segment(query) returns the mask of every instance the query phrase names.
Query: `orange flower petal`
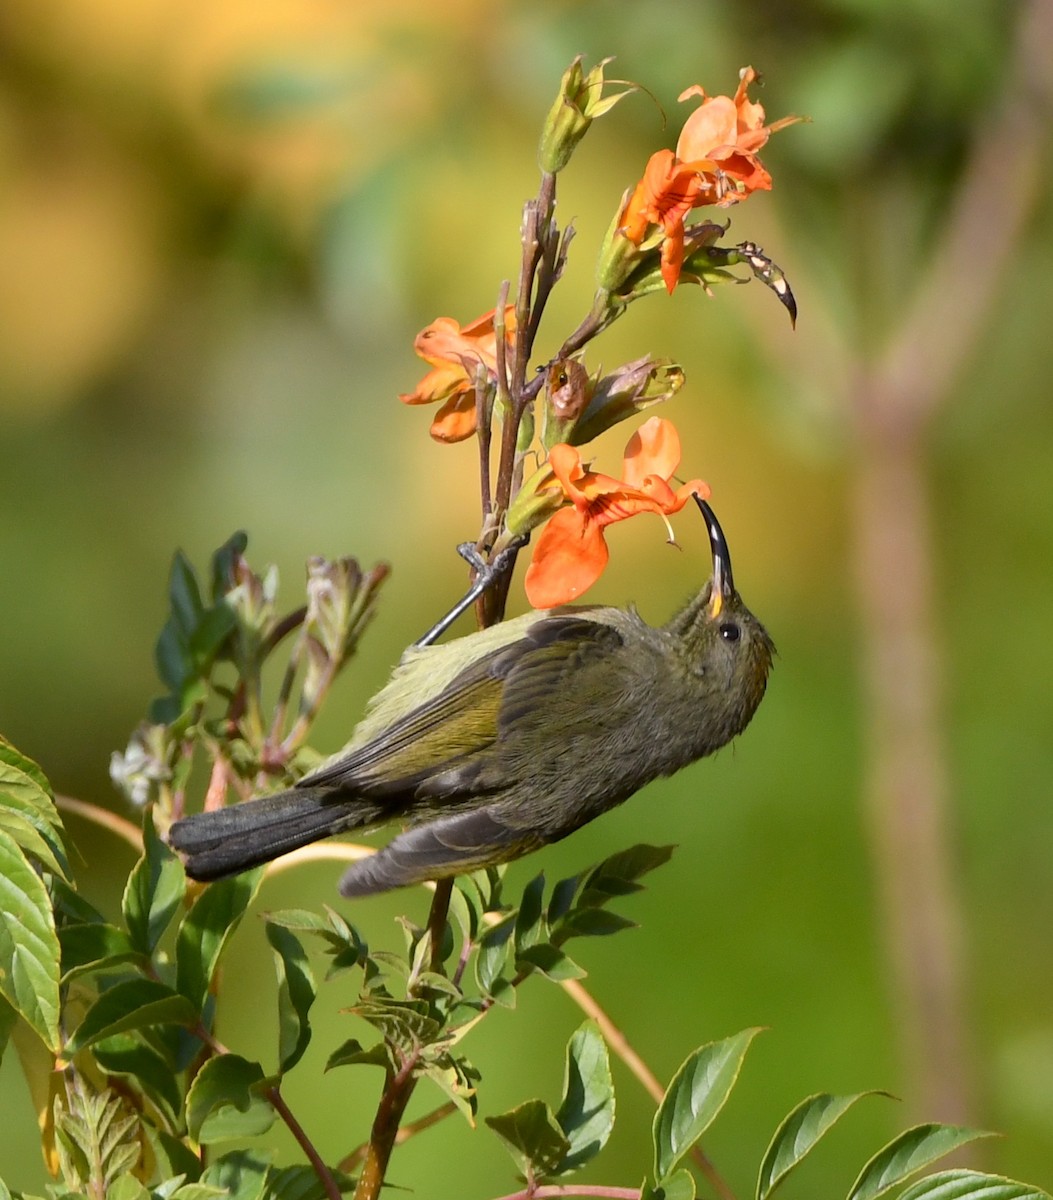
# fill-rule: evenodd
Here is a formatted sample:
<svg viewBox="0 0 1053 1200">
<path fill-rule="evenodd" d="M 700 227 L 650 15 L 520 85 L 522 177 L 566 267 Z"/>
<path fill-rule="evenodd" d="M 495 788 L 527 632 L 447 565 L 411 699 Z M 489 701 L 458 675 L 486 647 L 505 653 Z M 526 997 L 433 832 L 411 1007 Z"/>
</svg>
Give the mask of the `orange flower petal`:
<svg viewBox="0 0 1053 1200">
<path fill-rule="evenodd" d="M 472 436 L 476 428 L 476 399 L 474 389 L 468 388 L 452 395 L 439 409 L 430 428 L 431 438 L 444 443 L 456 443 Z"/>
<path fill-rule="evenodd" d="M 431 403 L 447 399 L 450 395 L 470 387 L 464 369 L 447 364 L 442 364 L 434 368 L 425 375 L 411 393 L 399 394 L 399 399 L 404 403 L 411 405 Z"/>
<path fill-rule="evenodd" d="M 681 446 L 678 433 L 672 422 L 667 419 L 655 416 L 649 419 L 632 435 L 625 449 L 623 472 L 625 483 L 638 488 L 646 476 L 655 475 L 668 479 L 675 471 L 679 464 L 681 456 Z"/>
<path fill-rule="evenodd" d="M 573 601 L 596 582 L 607 563 L 609 555 L 601 527 L 577 507 L 563 508 L 551 518 L 540 536 L 524 581 L 527 598 L 533 607 L 541 609 L 554 607 Z"/>
</svg>

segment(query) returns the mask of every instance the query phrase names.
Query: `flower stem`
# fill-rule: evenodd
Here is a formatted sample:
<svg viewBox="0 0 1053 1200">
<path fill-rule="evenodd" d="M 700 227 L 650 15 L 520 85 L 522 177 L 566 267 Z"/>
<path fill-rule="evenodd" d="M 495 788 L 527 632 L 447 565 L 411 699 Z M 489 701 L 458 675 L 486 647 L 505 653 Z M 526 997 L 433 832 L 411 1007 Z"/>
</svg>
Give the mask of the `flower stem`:
<svg viewBox="0 0 1053 1200">
<path fill-rule="evenodd" d="M 417 1083 L 415 1071 L 418 1055 L 414 1053 L 404 1058 L 398 1072 L 387 1071 L 384 1087 L 374 1120 L 353 1200 L 377 1200 L 383 1185 L 392 1150 L 399 1139 L 400 1122 Z M 437 959 L 441 968 L 441 946 L 453 884 L 452 879 L 437 881 L 428 920 L 428 928 L 432 935 L 432 965 L 434 970 Z"/>
<path fill-rule="evenodd" d="M 303 1151 L 318 1177 L 324 1191 L 329 1200 L 341 1200 L 341 1192 L 332 1174 L 312 1142 L 282 1097 L 278 1086 L 274 1085 L 266 1089 L 263 1093 L 281 1118 Z"/>
<path fill-rule="evenodd" d="M 143 839 L 141 830 L 131 822 L 117 814 L 85 801 L 61 794 L 55 794 L 55 804 L 63 812 L 72 813 L 108 830 L 127 842 L 141 855 L 143 849 Z"/>
</svg>

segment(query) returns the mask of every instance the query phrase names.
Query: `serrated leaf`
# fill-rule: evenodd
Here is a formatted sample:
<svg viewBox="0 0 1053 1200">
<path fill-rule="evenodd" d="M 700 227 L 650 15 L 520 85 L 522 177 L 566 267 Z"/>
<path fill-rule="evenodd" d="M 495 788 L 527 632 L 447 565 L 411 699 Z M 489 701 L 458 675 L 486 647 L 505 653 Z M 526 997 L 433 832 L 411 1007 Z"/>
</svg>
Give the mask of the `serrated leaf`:
<svg viewBox="0 0 1053 1200">
<path fill-rule="evenodd" d="M 275 955 L 275 965 L 278 979 L 279 1035 L 279 1069 L 283 1073 L 289 1070 L 300 1060 L 311 1039 L 309 1013 L 316 995 L 316 986 L 303 945 L 290 930 L 269 921 L 266 925 L 266 933 Z"/>
<path fill-rule="evenodd" d="M 169 1024 L 192 1027 L 198 1022 L 198 1011 L 186 998 L 160 982 L 142 978 L 134 978 L 117 984 L 100 995 L 85 1015 L 66 1048 L 66 1053 L 72 1055 L 97 1041 L 117 1034 L 156 1025 Z"/>
<path fill-rule="evenodd" d="M 89 971 L 109 969 L 140 958 L 125 932 L 104 922 L 85 923 L 65 924 L 58 929 L 58 936 L 61 949 L 61 969 L 63 983 Z"/>
<path fill-rule="evenodd" d="M 65 1183 L 110 1195 L 120 1178 L 133 1167 L 140 1157 L 140 1124 L 137 1116 L 116 1093 L 107 1088 L 97 1092 L 91 1091 L 82 1080 L 71 1080 L 67 1085 L 65 1097 L 58 1095 L 54 1106 L 57 1147 Z M 127 1191 L 131 1185 L 126 1183 L 122 1186 Z"/>
<path fill-rule="evenodd" d="M 759 1200 L 765 1200 L 789 1173 L 848 1110 L 863 1096 L 888 1093 L 864 1092 L 844 1095 L 818 1094 L 804 1100 L 793 1109 L 777 1128 L 761 1162 L 755 1196 Z"/>
<path fill-rule="evenodd" d="M 429 1005 L 422 1001 L 404 1001 L 387 998 L 374 997 L 370 999 L 363 998 L 349 1010 L 362 1018 L 379 1030 L 387 1040 L 397 1047 L 409 1051 L 416 1051 L 421 1046 L 434 1042 L 442 1032 L 441 1024 L 429 1014 Z"/>
<path fill-rule="evenodd" d="M 990 1132 L 935 1123 L 926 1123 L 907 1130 L 883 1147 L 866 1164 L 848 1194 L 849 1200 L 875 1200 L 932 1162 L 977 1139 L 993 1136 Z"/>
<path fill-rule="evenodd" d="M 186 882 L 184 871 L 178 858 L 162 841 L 157 833 L 151 812 L 144 813 L 143 827 L 144 853 L 130 873 L 122 901 L 122 910 L 133 946 L 146 955 L 151 956 L 185 894 Z"/>
<path fill-rule="evenodd" d="M 912 1185 L 900 1194 L 899 1200 L 1052 1200 L 1049 1193 L 1034 1186 L 998 1176 L 962 1169 L 956 1169 L 932 1174 Z"/>
<path fill-rule="evenodd" d="M 0 734 L 0 762 L 9 764 L 25 774 L 53 801 L 53 792 L 50 783 L 45 774 L 38 764 L 20 751 Z"/>
<path fill-rule="evenodd" d="M 751 1028 L 729 1038 L 702 1046 L 685 1060 L 668 1087 L 654 1119 L 653 1130 L 655 1181 L 660 1184 L 673 1173 L 680 1161 L 705 1131 L 724 1105 L 737 1079 L 745 1054 L 759 1029 Z"/>
<path fill-rule="evenodd" d="M 550 943 L 538 943 L 527 947 L 520 952 L 516 961 L 517 969 L 522 970 L 526 968 L 538 971 L 553 982 L 584 978 L 588 973 L 561 950 Z"/>
<path fill-rule="evenodd" d="M 199 1182 L 224 1189 L 228 1195 L 228 1200 L 259 1200 L 263 1197 L 270 1168 L 269 1164 L 251 1151 L 242 1149 L 229 1152 L 211 1162 L 200 1178 Z"/>
<path fill-rule="evenodd" d="M 9 794 L 0 795 L 0 829 L 7 833 L 29 858 L 40 864 L 44 870 L 55 875 L 63 875 L 65 870 L 45 838 L 26 815 L 11 806 Z"/>
<path fill-rule="evenodd" d="M 606 1044 L 594 1021 L 586 1021 L 573 1034 L 567 1046 L 563 1096 L 556 1118 L 569 1143 L 568 1153 L 558 1167 L 561 1174 L 578 1169 L 598 1153 L 606 1143 L 613 1127 L 615 1116 L 615 1100 Z"/>
<path fill-rule="evenodd" d="M 213 975 L 224 947 L 238 925 L 257 889 L 262 876 L 262 867 L 213 883 L 206 887 L 181 924 L 176 945 L 176 988 L 200 1010 L 204 1004 Z"/>
<path fill-rule="evenodd" d="M 224 1054 L 209 1059 L 195 1077 L 186 1098 L 186 1119 L 189 1136 L 200 1144 L 234 1138 L 257 1136 L 270 1128 L 276 1118 L 275 1110 L 261 1092 L 268 1083 L 261 1065 L 234 1054 Z"/>
<path fill-rule="evenodd" d="M 7 832 L 0 831 L 0 992 L 52 1051 L 58 1049 L 59 981 L 60 950 L 50 902 L 45 885 Z"/>
<path fill-rule="evenodd" d="M 0 811 L 8 812 L 8 819 L 14 827 L 16 814 L 35 831 L 47 848 L 42 853 L 33 849 L 48 871 L 68 879 L 69 867 L 64 843 L 61 817 L 54 803 L 49 786 L 38 770 L 26 770 L 15 763 L 0 759 Z M 27 766 L 36 767 L 27 760 L 23 760 Z"/>
<path fill-rule="evenodd" d="M 538 1098 L 526 1102 L 505 1113 L 485 1118 L 486 1124 L 497 1133 L 524 1174 L 530 1173 L 536 1176 L 545 1176 L 555 1171 L 568 1153 L 570 1145 L 549 1106 Z"/>
</svg>

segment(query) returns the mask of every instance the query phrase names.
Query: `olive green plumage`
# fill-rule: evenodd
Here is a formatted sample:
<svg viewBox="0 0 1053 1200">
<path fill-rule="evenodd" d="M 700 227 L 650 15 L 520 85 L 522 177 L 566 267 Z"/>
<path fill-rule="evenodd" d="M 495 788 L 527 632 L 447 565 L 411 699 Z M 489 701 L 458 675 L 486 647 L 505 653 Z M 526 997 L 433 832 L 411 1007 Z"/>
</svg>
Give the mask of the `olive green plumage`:
<svg viewBox="0 0 1053 1200">
<path fill-rule="evenodd" d="M 659 629 L 646 624 L 635 611 L 606 607 L 565 607 L 526 615 L 445 644 L 410 649 L 374 700 L 348 746 L 287 791 L 179 821 L 170 829 L 170 843 L 183 854 L 191 877 L 208 880 L 237 872 L 334 833 L 401 820 L 410 826 L 377 854 L 350 867 L 340 885 L 344 896 L 359 896 L 508 861 L 562 838 L 632 795 L 640 787 L 720 748 L 745 728 L 763 697 L 774 647 L 734 589 L 727 547 L 711 509 L 699 502 L 710 528 L 714 576 L 674 620 Z"/>
</svg>

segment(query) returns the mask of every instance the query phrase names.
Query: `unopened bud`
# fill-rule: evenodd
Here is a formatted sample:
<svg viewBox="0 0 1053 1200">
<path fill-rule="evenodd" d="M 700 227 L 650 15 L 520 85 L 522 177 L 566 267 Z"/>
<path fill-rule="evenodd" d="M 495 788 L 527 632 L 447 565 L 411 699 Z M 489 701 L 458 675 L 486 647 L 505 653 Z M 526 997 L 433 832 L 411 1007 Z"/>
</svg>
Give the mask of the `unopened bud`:
<svg viewBox="0 0 1053 1200">
<path fill-rule="evenodd" d="M 635 90 L 635 86 L 629 86 L 622 92 L 603 98 L 604 68 L 612 59 L 604 59 L 587 73 L 582 70 L 581 56 L 577 56 L 563 75 L 558 95 L 545 121 L 539 146 L 538 159 L 541 170 L 552 175 L 563 169 L 594 119 L 609 111 L 624 96 Z"/>
</svg>

